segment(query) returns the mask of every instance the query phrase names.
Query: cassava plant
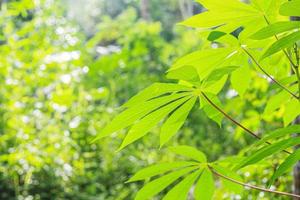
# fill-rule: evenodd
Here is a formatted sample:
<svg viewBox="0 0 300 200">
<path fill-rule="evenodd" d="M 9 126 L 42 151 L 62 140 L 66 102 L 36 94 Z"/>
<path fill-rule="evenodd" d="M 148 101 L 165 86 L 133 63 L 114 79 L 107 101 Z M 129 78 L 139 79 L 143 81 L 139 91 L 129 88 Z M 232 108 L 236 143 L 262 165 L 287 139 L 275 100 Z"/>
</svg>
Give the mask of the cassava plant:
<svg viewBox="0 0 300 200">
<path fill-rule="evenodd" d="M 188 159 L 169 163 L 161 163 L 143 169 L 130 178 L 129 182 L 144 180 L 148 180 L 144 186 L 136 195 L 136 200 L 149 199 L 167 188 L 167 192 L 163 200 L 187 199 L 189 193 L 193 192 L 193 198 L 201 200 L 214 199 L 216 189 L 215 178 L 233 189 L 237 193 L 245 188 L 271 193 L 281 198 L 300 198 L 300 195 L 268 188 L 281 176 L 290 171 L 300 158 L 300 150 L 293 147 L 300 145 L 300 137 L 293 135 L 300 132 L 300 126 L 292 123 L 300 114 L 300 79 L 299 60 L 300 22 L 289 20 L 293 16 L 300 16 L 300 0 L 253 0 L 245 2 L 237 0 L 197 0 L 207 10 L 180 23 L 182 25 L 199 29 L 207 38 L 206 45 L 200 50 L 179 58 L 168 70 L 166 77 L 173 81 L 169 83 L 155 83 L 139 93 L 122 106 L 124 110 L 111 121 L 94 140 L 102 138 L 122 129 L 130 128 L 119 149 L 120 150 L 144 136 L 161 122 L 160 143 L 161 148 L 174 136 L 183 125 L 191 109 L 196 105 L 221 126 L 223 118 L 228 120 L 248 134 L 254 137 L 257 141 L 253 144 L 245 146 L 238 155 L 230 158 L 209 162 L 203 152 L 189 146 L 180 146 L 170 147 L 169 150 Z M 253 84 L 251 74 L 268 81 L 268 88 L 261 99 L 265 99 L 264 108 L 261 115 L 267 116 L 279 110 L 283 122 L 281 126 L 267 133 L 260 133 L 249 128 L 224 108 L 219 98 L 220 91 L 233 90 L 242 98 Z M 266 186 L 258 186 L 245 183 L 238 172 L 251 165 L 256 165 L 278 155 L 282 158 L 275 167 L 275 171 L 268 181 Z"/>
</svg>

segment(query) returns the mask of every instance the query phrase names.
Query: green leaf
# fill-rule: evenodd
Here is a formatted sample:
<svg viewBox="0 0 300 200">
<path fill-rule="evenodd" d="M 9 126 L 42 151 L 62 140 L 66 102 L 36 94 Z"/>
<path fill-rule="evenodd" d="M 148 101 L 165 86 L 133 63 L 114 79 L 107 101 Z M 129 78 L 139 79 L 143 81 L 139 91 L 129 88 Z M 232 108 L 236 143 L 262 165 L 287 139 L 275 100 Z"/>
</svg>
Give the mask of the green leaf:
<svg viewBox="0 0 300 200">
<path fill-rule="evenodd" d="M 300 104 L 299 100 L 298 100 L 294 98 L 292 99 L 288 102 L 287 103 L 285 109 L 286 107 L 284 114 L 283 113 L 283 118 L 284 126 L 286 126 L 292 122 L 300 113 Z"/>
<path fill-rule="evenodd" d="M 289 1 L 283 4 L 280 8 L 279 12 L 281 15 L 288 16 L 300 16 L 300 0 L 291 0 L 293 1 Z"/>
<path fill-rule="evenodd" d="M 287 157 L 284 161 L 278 168 L 273 175 L 270 180 L 269 185 L 270 187 L 274 182 L 275 180 L 289 170 L 299 161 L 300 157 L 300 149 L 297 149 L 297 150 Z"/>
<path fill-rule="evenodd" d="M 201 80 L 202 80 L 208 75 L 216 68 L 221 66 L 228 65 L 225 61 L 229 62 L 231 60 L 229 58 L 234 54 L 235 50 L 231 48 L 219 48 L 215 49 L 212 49 L 197 51 L 184 56 L 177 60 L 169 70 L 168 73 L 171 73 L 172 71 L 182 69 L 182 71 L 186 70 L 182 68 L 184 68 L 192 66 L 196 69 Z"/>
<path fill-rule="evenodd" d="M 228 169 L 220 166 L 221 165 L 214 165 L 213 168 L 215 170 L 219 173 L 225 176 L 241 182 L 242 182 L 242 178 L 236 173 L 231 170 Z M 223 185 L 225 189 L 236 194 L 241 194 L 243 191 L 243 186 L 240 185 L 232 182 L 224 178 L 221 179 Z"/>
<path fill-rule="evenodd" d="M 268 99 L 267 104 L 264 111 L 264 115 L 268 115 L 270 114 L 283 105 L 284 103 L 285 102 L 289 100 L 288 96 L 289 94 L 284 90 L 282 90 L 282 91 L 276 94 L 271 96 L 269 100 Z"/>
<path fill-rule="evenodd" d="M 206 163 L 207 161 L 205 154 L 195 148 L 190 146 L 180 145 L 181 146 L 171 147 L 169 148 L 171 151 L 179 155 L 181 155 L 185 157 L 190 158 L 194 160 L 198 161 L 202 163 Z"/>
<path fill-rule="evenodd" d="M 142 137 L 146 134 L 156 125 L 171 112 L 179 106 L 185 102 L 189 100 L 190 96 L 188 96 L 172 102 L 163 107 L 161 107 L 154 111 L 149 114 L 133 125 L 126 136 L 125 137 L 119 149 L 117 150 L 120 150 Z"/>
<path fill-rule="evenodd" d="M 195 187 L 194 191 L 195 199 L 198 200 L 212 200 L 215 190 L 215 186 L 212 173 L 207 169 L 204 169 Z"/>
<path fill-rule="evenodd" d="M 281 22 L 277 22 L 273 24 L 268 25 L 268 26 L 261 29 L 253 35 L 250 37 L 253 39 L 260 40 L 268 38 L 284 32 L 289 31 L 295 29 L 299 29 L 300 27 L 300 22 L 294 21 L 285 21 Z"/>
<path fill-rule="evenodd" d="M 155 83 L 140 92 L 125 103 L 122 107 L 131 107 L 146 101 L 150 99 L 167 93 L 178 92 L 188 91 L 192 91 L 193 89 L 179 84 L 165 83 Z"/>
<path fill-rule="evenodd" d="M 184 80 L 190 82 L 199 82 L 199 77 L 196 68 L 192 66 L 185 66 L 183 70 L 183 68 L 179 68 L 169 71 L 166 76 L 169 79 Z"/>
<path fill-rule="evenodd" d="M 162 163 L 150 166 L 143 169 L 137 172 L 134 176 L 130 178 L 127 182 L 132 182 L 146 179 L 157 175 L 162 174 L 171 170 L 173 170 L 179 168 L 187 167 L 193 165 L 197 165 L 197 163 L 195 162 L 177 161 L 179 162 Z"/>
<path fill-rule="evenodd" d="M 282 128 L 278 129 L 269 133 L 266 133 L 266 136 L 262 138 L 262 139 L 255 143 L 255 145 L 260 145 L 267 141 L 274 139 L 280 138 L 285 136 L 289 134 L 293 134 L 298 133 L 300 132 L 300 125 L 292 125 Z"/>
<path fill-rule="evenodd" d="M 300 40 L 300 31 L 297 31 L 279 39 L 279 40 L 272 44 L 263 55 L 261 59 L 263 59 L 278 52 L 279 51 L 292 46 L 294 43 Z"/>
<path fill-rule="evenodd" d="M 173 135 L 179 130 L 184 123 L 190 111 L 193 107 L 197 98 L 198 97 L 194 97 L 188 101 L 172 113 L 171 115 L 166 121 L 163 125 L 161 129 L 160 138 L 160 146 L 162 146 L 167 142 L 168 142 Z"/>
<path fill-rule="evenodd" d="M 220 127 L 222 122 L 223 116 L 224 115 L 220 112 L 213 106 L 211 104 L 206 98 L 201 95 L 200 98 L 200 106 L 209 118 L 216 122 Z M 206 95 L 213 103 L 219 107 L 222 107 L 222 105 L 220 101 L 216 95 L 213 95 L 209 93 L 205 93 Z"/>
<path fill-rule="evenodd" d="M 300 138 L 290 138 L 266 146 L 260 149 L 256 152 L 255 152 L 250 155 L 239 164 L 236 168 L 241 168 L 249 165 L 254 164 L 269 156 L 273 155 L 278 152 L 286 149 L 295 145 L 300 144 Z"/>
<path fill-rule="evenodd" d="M 166 104 L 170 103 L 170 102 L 188 95 L 188 93 L 177 93 L 179 94 L 174 94 L 157 98 L 147 101 L 125 110 L 114 118 L 111 123 L 108 124 L 93 141 L 93 142 L 99 139 L 107 136 L 111 134 L 112 133 L 125 128 L 129 126 L 139 119 L 145 116 L 151 112 L 155 109 Z"/>
<path fill-rule="evenodd" d="M 248 88 L 250 84 L 251 80 L 251 70 L 250 70 L 248 65 L 244 65 L 232 73 L 231 78 L 231 84 L 234 90 L 235 89 L 241 97 L 242 97 Z"/>
<path fill-rule="evenodd" d="M 175 181 L 182 176 L 198 168 L 199 167 L 189 167 L 173 172 L 172 172 L 166 175 L 156 179 L 150 182 L 143 186 L 138 192 L 135 198 L 135 200 L 146 200 L 154 196 L 160 192 Z"/>
<path fill-rule="evenodd" d="M 248 22 L 252 21 L 262 15 L 257 10 L 250 6 L 246 4 L 236 0 L 227 0 L 226 3 L 218 0 L 198 0 L 198 2 L 202 4 L 208 11 L 201 13 L 190 18 L 180 23 L 180 24 L 191 27 L 200 28 L 211 28 L 221 26 L 221 25 L 229 27 L 227 32 L 229 33 Z"/>
<path fill-rule="evenodd" d="M 186 200 L 190 189 L 193 185 L 194 183 L 201 173 L 201 171 L 200 169 L 190 174 L 186 177 L 179 183 L 174 187 L 164 196 L 163 200 Z"/>
</svg>

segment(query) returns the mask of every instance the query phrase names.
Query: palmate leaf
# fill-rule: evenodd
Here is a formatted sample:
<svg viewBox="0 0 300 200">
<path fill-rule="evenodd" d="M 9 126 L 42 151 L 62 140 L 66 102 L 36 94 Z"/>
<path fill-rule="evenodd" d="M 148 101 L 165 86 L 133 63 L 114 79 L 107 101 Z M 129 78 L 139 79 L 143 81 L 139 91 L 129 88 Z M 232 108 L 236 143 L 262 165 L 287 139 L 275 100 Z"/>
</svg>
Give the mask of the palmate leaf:
<svg viewBox="0 0 300 200">
<path fill-rule="evenodd" d="M 280 10 L 279 8 L 279 12 L 281 15 L 288 16 L 300 16 L 300 0 L 291 0 L 293 1 L 289 1 L 281 5 Z"/>
<path fill-rule="evenodd" d="M 160 136 L 160 145 L 161 147 L 167 142 L 171 139 L 172 136 L 176 134 L 176 133 L 181 127 L 184 123 L 189 113 L 193 107 L 197 98 L 195 97 L 193 97 L 184 104 L 174 111 L 170 116 L 165 122 L 162 126 Z"/>
<path fill-rule="evenodd" d="M 179 155 L 181 155 L 188 158 L 195 160 L 201 163 L 206 163 L 207 161 L 207 159 L 204 153 L 200 151 L 193 147 L 189 146 L 182 145 L 180 146 L 170 147 L 169 150 Z"/>
<path fill-rule="evenodd" d="M 191 27 L 200 28 L 210 28 L 217 27 L 222 25 L 228 27 L 227 32 L 231 32 L 237 28 L 247 23 L 256 19 L 261 16 L 260 12 L 249 5 L 248 5 L 237 0 L 227 0 L 223 1 L 215 0 L 198 0 L 198 2 L 204 6 L 208 11 L 201 13 L 190 18 L 182 22 L 181 24 Z M 223 29 L 224 31 L 224 26 Z"/>
<path fill-rule="evenodd" d="M 300 22 L 296 21 L 283 21 L 281 22 L 277 22 L 273 24 L 268 25 L 268 26 L 261 29 L 250 37 L 253 39 L 260 40 L 268 38 L 284 32 L 300 28 Z"/>
<path fill-rule="evenodd" d="M 261 139 L 257 142 L 254 144 L 257 146 L 262 144 L 266 142 L 267 141 L 276 139 L 281 138 L 287 135 L 295 134 L 296 133 L 300 133 L 300 125 L 292 125 L 282 128 L 280 128 L 269 133 L 266 133 L 266 136 Z"/>
<path fill-rule="evenodd" d="M 234 89 L 237 91 L 240 96 L 243 96 L 246 91 L 248 88 L 250 84 L 251 78 L 251 71 L 248 65 L 244 65 L 232 73 L 230 81 L 233 88 Z"/>
<path fill-rule="evenodd" d="M 279 40 L 272 44 L 263 55 L 261 58 L 262 59 L 263 59 L 276 53 L 279 52 L 279 51 L 292 46 L 294 43 L 300 40 L 300 31 L 297 31 L 279 39 Z"/>
<path fill-rule="evenodd" d="M 198 200 L 212 200 L 215 190 L 215 185 L 212 173 L 208 169 L 204 169 L 199 180 L 198 180 L 194 190 L 195 199 Z"/>
<path fill-rule="evenodd" d="M 262 148 L 250 155 L 246 158 L 240 163 L 236 166 L 236 169 L 244 167 L 249 165 L 254 164 L 260 161 L 265 158 L 275 154 L 276 153 L 290 147 L 300 144 L 300 138 L 290 138 L 266 146 Z"/>
<path fill-rule="evenodd" d="M 174 187 L 164 196 L 163 200 L 175 200 L 173 199 L 180 200 L 186 200 L 190 189 L 193 185 L 197 178 L 198 178 L 202 171 L 200 170 L 198 170 L 190 174 Z"/>
<path fill-rule="evenodd" d="M 152 112 L 133 125 L 124 139 L 119 149 L 120 150 L 142 137 L 146 134 L 162 120 L 171 112 L 184 103 L 188 101 L 191 97 L 192 96 L 187 96 L 172 102 Z"/>
<path fill-rule="evenodd" d="M 243 186 L 240 185 L 232 182 L 222 177 L 221 182 L 224 188 L 225 189 L 229 192 L 237 194 L 241 194 L 243 191 Z M 227 177 L 229 177 L 237 181 L 238 181 L 242 182 L 242 178 L 236 173 L 231 170 L 230 170 L 219 165 L 213 165 L 213 169 L 219 173 Z"/>
<path fill-rule="evenodd" d="M 216 122 L 220 127 L 221 125 L 222 121 L 224 117 L 223 114 L 214 107 L 211 104 L 205 97 L 201 95 L 200 98 L 200 106 L 209 118 Z M 219 100 L 217 96 L 209 93 L 205 93 L 208 97 L 216 106 L 221 107 L 222 107 L 221 101 Z"/>
<path fill-rule="evenodd" d="M 292 99 L 286 103 L 285 107 L 285 111 L 283 115 L 283 119 L 284 125 L 285 126 L 289 125 L 300 113 L 300 101 L 294 98 Z"/>
<path fill-rule="evenodd" d="M 175 100 L 191 94 L 189 93 L 175 93 L 177 94 L 166 95 L 168 96 L 163 96 L 159 98 L 155 98 L 148 101 L 145 101 L 135 106 L 129 108 L 124 111 L 115 117 L 112 121 L 112 122 L 107 125 L 93 141 L 97 141 L 96 140 L 107 136 L 114 132 L 125 128 L 131 125 L 136 121 L 141 118 L 145 116 L 149 113 L 158 108 Z"/>
<path fill-rule="evenodd" d="M 171 67 L 168 71 L 168 73 L 171 73 L 175 71 L 181 72 L 178 70 L 184 71 L 186 67 L 189 68 L 192 66 L 195 68 L 201 81 L 202 80 L 208 76 L 212 71 L 218 67 L 226 66 L 230 65 L 228 63 L 236 51 L 234 48 L 216 48 L 218 49 L 213 49 L 197 51 L 184 56 L 176 61 Z"/>
<path fill-rule="evenodd" d="M 146 179 L 170 171 L 175 169 L 182 168 L 190 166 L 196 165 L 199 163 L 195 162 L 179 161 L 178 162 L 162 163 L 150 166 L 143 169 L 137 172 L 134 176 L 130 178 L 127 182 L 132 182 Z"/>
<path fill-rule="evenodd" d="M 135 200 L 146 200 L 152 197 L 157 194 L 163 190 L 168 186 L 174 182 L 181 177 L 190 172 L 200 167 L 197 166 L 195 167 L 189 167 L 175 171 L 156 179 L 148 183 L 141 188 L 138 192 L 135 198 Z"/>
<path fill-rule="evenodd" d="M 144 102 L 150 99 L 158 96 L 163 95 L 167 93 L 177 92 L 192 91 L 193 89 L 189 87 L 184 86 L 179 84 L 165 83 L 155 83 L 140 92 L 125 103 L 122 107 L 130 107 L 135 106 L 140 103 Z"/>
<path fill-rule="evenodd" d="M 300 157 L 300 149 L 297 149 L 297 150 L 287 157 L 284 161 L 284 162 L 280 164 L 271 178 L 269 182 L 269 186 L 271 186 L 277 178 L 284 174 L 284 173 L 288 171 L 299 161 Z"/>
</svg>

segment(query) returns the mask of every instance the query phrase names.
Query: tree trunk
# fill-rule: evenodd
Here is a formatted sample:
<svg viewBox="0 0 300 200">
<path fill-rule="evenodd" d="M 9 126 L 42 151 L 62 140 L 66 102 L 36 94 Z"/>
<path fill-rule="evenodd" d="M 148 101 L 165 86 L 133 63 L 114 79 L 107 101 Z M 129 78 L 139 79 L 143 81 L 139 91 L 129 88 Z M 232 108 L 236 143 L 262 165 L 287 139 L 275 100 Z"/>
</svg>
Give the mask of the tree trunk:
<svg viewBox="0 0 300 200">
<path fill-rule="evenodd" d="M 299 160 L 295 166 L 294 165 L 293 176 L 293 193 L 299 195 L 300 195 L 300 162 Z M 290 20 L 293 21 L 300 21 L 300 17 L 291 17 Z M 294 122 L 294 124 L 300 124 L 300 116 L 298 116 L 298 117 Z M 296 198 L 295 196 L 294 200 L 300 200 L 300 198 Z M 295 134 L 299 136 L 300 133 L 297 133 Z M 299 148 L 299 146 L 295 147 L 298 148 Z M 300 95 L 299 93 L 298 95 Z"/>
<path fill-rule="evenodd" d="M 149 9 L 149 0 L 140 0 L 140 7 L 141 15 L 144 20 L 149 21 L 151 20 Z"/>
</svg>

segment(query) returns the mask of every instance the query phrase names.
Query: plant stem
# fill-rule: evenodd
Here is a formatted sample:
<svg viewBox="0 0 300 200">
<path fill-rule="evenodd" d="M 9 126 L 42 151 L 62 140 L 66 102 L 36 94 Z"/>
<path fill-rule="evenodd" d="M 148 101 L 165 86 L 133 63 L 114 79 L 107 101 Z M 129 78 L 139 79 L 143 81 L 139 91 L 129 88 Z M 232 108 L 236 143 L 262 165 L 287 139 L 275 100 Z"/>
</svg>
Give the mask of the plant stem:
<svg viewBox="0 0 300 200">
<path fill-rule="evenodd" d="M 226 176 L 217 172 L 210 166 L 208 166 L 208 167 L 212 173 L 219 177 L 220 177 L 232 182 L 243 186 L 246 187 L 257 190 L 265 192 L 272 193 L 280 195 L 284 195 L 287 196 L 300 198 L 300 196 L 298 195 L 286 192 L 284 192 L 273 190 L 268 189 L 252 185 L 245 183 L 239 181 Z"/>
<path fill-rule="evenodd" d="M 205 93 L 201 91 L 201 95 L 217 110 L 222 113 L 225 117 L 244 130 L 245 131 L 250 134 L 254 137 L 259 140 L 262 138 L 256 134 L 252 131 L 244 126 L 234 119 L 223 110 L 214 103 L 211 100 Z M 285 150 L 282 150 L 286 153 L 291 154 L 289 151 Z M 267 141 L 265 143 L 270 145 L 271 143 Z"/>
<path fill-rule="evenodd" d="M 275 79 L 267 72 L 264 69 L 254 57 L 245 47 L 242 47 L 242 48 L 245 52 L 257 66 L 261 71 L 275 83 L 283 89 L 287 91 L 288 93 L 294 97 L 294 98 L 299 99 L 299 97 L 292 92 L 286 87 L 279 82 Z"/>
</svg>

